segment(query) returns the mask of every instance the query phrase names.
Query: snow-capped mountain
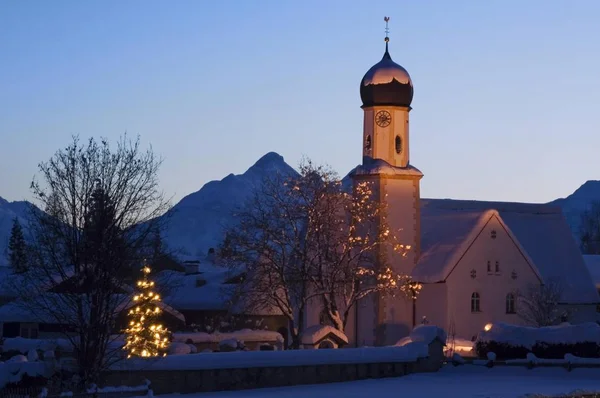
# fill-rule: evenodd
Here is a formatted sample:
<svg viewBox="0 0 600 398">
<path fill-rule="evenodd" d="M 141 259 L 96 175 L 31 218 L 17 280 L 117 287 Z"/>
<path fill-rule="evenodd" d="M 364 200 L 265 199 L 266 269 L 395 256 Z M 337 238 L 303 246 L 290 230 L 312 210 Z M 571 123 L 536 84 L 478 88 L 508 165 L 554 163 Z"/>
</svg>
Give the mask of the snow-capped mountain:
<svg viewBox="0 0 600 398">
<path fill-rule="evenodd" d="M 244 173 L 239 175 L 230 174 L 221 180 L 208 182 L 198 191 L 188 195 L 175 205 L 167 221 L 164 237 L 165 243 L 183 259 L 190 257 L 203 257 L 211 247 L 216 247 L 221 243 L 223 236 L 223 227 L 232 221 L 232 212 L 244 204 L 255 188 L 259 184 L 267 177 L 276 173 L 289 175 L 297 173 L 278 153 L 270 152 L 262 157 Z M 600 201 L 600 181 L 587 181 L 571 195 L 549 202 L 562 208 L 576 238 L 578 237 L 581 213 L 595 201 Z M 29 202 L 8 202 L 0 197 L 0 266 L 7 265 L 7 246 L 14 217 L 18 217 L 25 230 Z M 343 181 L 348 184 L 349 179 L 347 175 Z"/>
<path fill-rule="evenodd" d="M 0 198 L 0 266 L 4 266 L 8 265 L 8 261 L 7 256 L 8 252 L 7 247 L 14 219 L 18 218 L 24 230 L 26 229 L 27 215 L 29 210 L 30 202 L 22 201 L 9 202 L 1 197 Z"/>
<path fill-rule="evenodd" d="M 218 246 L 221 242 L 224 234 L 223 229 L 231 220 L 233 211 L 243 205 L 250 196 L 257 185 L 261 183 L 267 176 L 279 173 L 286 175 L 296 174 L 295 170 L 284 161 L 283 157 L 271 151 L 262 157 L 244 173 L 239 175 L 230 174 L 220 181 L 212 181 L 207 183 L 198 191 L 188 195 L 175 205 L 167 223 L 164 238 L 165 243 L 181 257 L 196 257 L 205 255 L 210 248 Z"/>
<path fill-rule="evenodd" d="M 584 211 L 589 208 L 592 203 L 596 201 L 600 201 L 600 181 L 596 180 L 591 180 L 586 182 L 571 194 L 565 198 L 559 198 L 549 203 L 561 207 L 575 237 L 578 241 L 579 237 L 581 220 L 581 216 Z"/>
</svg>

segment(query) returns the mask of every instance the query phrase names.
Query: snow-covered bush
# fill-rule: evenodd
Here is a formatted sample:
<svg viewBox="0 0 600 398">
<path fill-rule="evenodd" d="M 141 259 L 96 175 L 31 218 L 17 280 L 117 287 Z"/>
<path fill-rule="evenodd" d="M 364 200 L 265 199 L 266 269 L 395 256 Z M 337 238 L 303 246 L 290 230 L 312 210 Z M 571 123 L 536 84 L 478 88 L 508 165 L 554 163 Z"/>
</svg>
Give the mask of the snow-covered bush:
<svg viewBox="0 0 600 398">
<path fill-rule="evenodd" d="M 169 345 L 169 346 L 167 351 L 168 355 L 186 355 L 191 353 L 191 350 L 190 345 L 183 343 L 174 342 Z"/>
<path fill-rule="evenodd" d="M 222 352 L 240 351 L 245 349 L 245 346 L 243 342 L 234 338 L 230 339 L 228 339 L 222 340 L 219 344 L 219 351 Z"/>
<path fill-rule="evenodd" d="M 440 341 L 445 344 L 447 339 L 447 335 L 445 331 L 437 326 L 429 325 L 418 325 L 413 329 L 409 335 L 405 337 L 398 341 L 395 345 L 398 346 L 403 346 L 413 342 L 417 342 L 424 343 L 428 345 L 432 343 L 436 338 Z"/>
<path fill-rule="evenodd" d="M 477 355 L 481 358 L 485 358 L 488 352 L 495 352 L 498 359 L 510 359 L 526 357 L 529 352 L 540 358 L 562 359 L 566 353 L 586 358 L 595 358 L 600 357 L 600 325 L 593 323 L 587 323 L 572 325 L 566 323 L 561 325 L 538 328 L 526 327 L 500 323 L 492 325 L 489 330 L 480 332 L 475 345 Z"/>
<path fill-rule="evenodd" d="M 7 361 L 5 362 L 16 363 L 28 362 L 27 357 L 21 354 L 19 354 L 12 357 Z"/>
</svg>

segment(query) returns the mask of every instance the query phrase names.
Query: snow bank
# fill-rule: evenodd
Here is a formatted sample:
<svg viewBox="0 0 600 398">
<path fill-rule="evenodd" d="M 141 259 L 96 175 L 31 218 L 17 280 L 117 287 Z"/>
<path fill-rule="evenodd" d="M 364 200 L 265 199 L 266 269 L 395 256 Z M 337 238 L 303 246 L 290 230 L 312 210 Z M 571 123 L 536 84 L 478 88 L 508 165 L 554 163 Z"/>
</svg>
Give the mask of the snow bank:
<svg viewBox="0 0 600 398">
<path fill-rule="evenodd" d="M 260 341 L 271 342 L 275 341 L 283 344 L 284 340 L 280 333 L 272 331 L 261 330 L 241 329 L 243 330 L 227 333 L 222 333 L 216 332 L 211 334 L 202 332 L 190 333 L 173 333 L 173 342 L 185 342 L 190 340 L 194 343 L 218 343 L 224 340 L 236 339 L 237 340 L 247 342 L 262 342 Z"/>
<path fill-rule="evenodd" d="M 428 345 L 436 339 L 440 340 L 442 342 L 446 343 L 447 337 L 446 332 L 442 329 L 432 325 L 419 325 L 411 331 L 409 336 L 403 338 L 396 343 L 395 346 L 404 346 L 410 343 L 416 342 L 421 343 Z"/>
<path fill-rule="evenodd" d="M 190 345 L 183 343 L 178 342 L 174 342 L 169 345 L 169 346 L 167 351 L 168 355 L 186 355 L 191 353 L 192 351 L 190 347 Z"/>
<path fill-rule="evenodd" d="M 0 364 L 0 388 L 4 388 L 7 384 L 19 382 L 24 375 L 26 374 L 32 377 L 38 376 L 49 377 L 53 374 L 54 369 L 43 362 L 27 362 L 27 360 L 24 356 L 20 356 L 21 361 L 8 361 Z"/>
<path fill-rule="evenodd" d="M 479 342 L 487 342 L 492 341 L 509 344 L 515 346 L 520 346 L 530 349 L 538 342 L 553 344 L 573 344 L 585 342 L 592 342 L 600 344 L 600 326 L 596 323 L 585 323 L 573 325 L 566 323 L 560 325 L 538 328 L 519 326 L 502 323 L 494 323 L 489 331 L 480 331 L 477 340 Z"/>
<path fill-rule="evenodd" d="M 329 334 L 332 334 L 347 344 L 348 340 L 347 336 L 342 332 L 335 328 L 329 325 L 316 325 L 305 329 L 302 333 L 302 344 L 313 345 L 318 343 Z"/>
<path fill-rule="evenodd" d="M 413 362 L 420 358 L 428 357 L 428 345 L 421 343 L 410 343 L 402 347 L 389 347 L 359 348 L 332 350 L 300 350 L 278 351 L 236 351 L 224 353 L 205 353 L 166 357 L 148 360 L 144 360 L 136 358 L 114 364 L 112 369 L 128 371 L 137 370 L 187 370 L 259 367 L 304 366 L 327 364 L 360 363 L 378 363 L 385 362 L 390 363 Z"/>
<path fill-rule="evenodd" d="M 238 347 L 238 340 L 236 339 L 224 339 L 226 340 L 222 340 L 219 344 L 219 347 L 227 347 L 233 349 L 237 349 Z"/>
</svg>

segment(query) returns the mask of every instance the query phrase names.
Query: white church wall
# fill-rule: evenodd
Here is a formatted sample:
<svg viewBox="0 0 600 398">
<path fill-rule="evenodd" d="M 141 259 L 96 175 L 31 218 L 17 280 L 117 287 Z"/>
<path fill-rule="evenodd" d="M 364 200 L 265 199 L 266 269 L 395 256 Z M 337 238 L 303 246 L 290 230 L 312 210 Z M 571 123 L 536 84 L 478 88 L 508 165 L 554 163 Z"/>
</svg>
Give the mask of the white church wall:
<svg viewBox="0 0 600 398">
<path fill-rule="evenodd" d="M 398 239 L 399 243 L 411 246 L 406 256 L 402 257 L 390 248 L 388 252 L 389 262 L 395 272 L 409 275 L 416 263 L 417 255 L 418 237 L 420 233 L 418 216 L 419 186 L 418 179 L 412 178 L 385 178 L 381 180 L 383 194 L 387 195 L 386 199 L 388 204 L 387 212 L 388 222 L 393 233 Z M 384 303 L 384 312 L 385 338 L 383 344 L 394 344 L 400 339 L 408 335 L 412 329 L 412 301 L 397 297 L 395 298 L 385 298 Z"/>
<path fill-rule="evenodd" d="M 419 185 L 417 180 L 413 178 L 386 178 L 382 180 L 382 192 L 387 195 L 386 199 L 388 203 L 387 212 L 387 216 L 388 222 L 392 231 L 397 237 L 399 243 L 411 246 L 411 250 L 408 251 L 406 256 L 402 257 L 390 250 L 388 254 L 393 269 L 397 272 L 409 275 L 416 264 L 417 256 L 417 242 L 420 232 L 418 226 L 417 211 L 419 196 Z"/>
<path fill-rule="evenodd" d="M 448 309 L 447 322 L 455 324 L 457 337 L 469 339 L 476 335 L 487 323 L 496 322 L 503 322 L 515 324 L 523 324 L 522 320 L 515 314 L 506 312 L 506 298 L 509 293 L 514 293 L 518 290 L 524 290 L 533 283 L 539 283 L 539 280 L 521 252 L 503 227 L 495 214 L 490 219 L 481 232 L 457 264 L 446 280 L 447 287 Z M 473 293 L 479 293 L 480 311 L 471 312 L 471 299 Z M 491 272 L 488 272 L 488 261 L 490 262 Z M 498 262 L 499 272 L 496 272 L 496 262 Z M 496 238 L 491 238 L 494 230 Z M 475 270 L 475 279 L 471 274 Z"/>
<path fill-rule="evenodd" d="M 354 317 L 354 313 L 351 315 L 353 319 L 349 320 L 348 325 L 351 326 L 347 328 L 350 335 L 347 334 L 350 346 L 355 346 L 357 343 L 357 337 L 358 337 L 358 346 L 375 346 L 375 327 L 377 322 L 376 315 L 376 306 L 375 302 L 377 299 L 377 295 L 370 295 L 361 300 L 358 307 L 358 320 Z M 358 333 L 358 336 L 355 333 L 355 329 Z M 356 322 L 358 321 L 358 325 L 356 328 Z"/>
<path fill-rule="evenodd" d="M 445 283 L 437 283 L 433 284 L 424 284 L 418 296 L 416 304 L 416 323 L 421 324 L 423 317 L 426 317 L 428 323 L 439 327 L 447 331 L 449 330 L 449 325 L 447 317 L 447 287 Z"/>
<path fill-rule="evenodd" d="M 390 152 L 395 161 L 395 164 L 400 167 L 406 167 L 409 163 L 409 152 L 410 148 L 409 143 L 409 113 L 408 108 L 395 108 L 393 112 L 394 130 L 394 134 L 390 134 L 390 139 L 389 143 L 390 147 Z M 396 136 L 401 138 L 401 151 L 398 155 L 396 151 L 395 142 Z"/>
<path fill-rule="evenodd" d="M 320 325 L 320 315 L 323 309 L 322 299 L 316 298 L 312 298 L 308 300 L 305 312 L 305 316 L 304 320 L 303 329 L 316 325 Z"/>
</svg>

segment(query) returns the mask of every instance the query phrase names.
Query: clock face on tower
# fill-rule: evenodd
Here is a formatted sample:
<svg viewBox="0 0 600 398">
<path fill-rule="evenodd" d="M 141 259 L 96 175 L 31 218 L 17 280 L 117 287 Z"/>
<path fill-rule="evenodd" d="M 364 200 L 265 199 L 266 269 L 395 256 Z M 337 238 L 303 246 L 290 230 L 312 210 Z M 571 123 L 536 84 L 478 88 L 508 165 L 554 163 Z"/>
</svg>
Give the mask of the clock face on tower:
<svg viewBox="0 0 600 398">
<path fill-rule="evenodd" d="M 383 128 L 389 126 L 391 122 L 391 114 L 387 111 L 384 110 L 377 112 L 375 116 L 375 121 L 378 126 Z"/>
</svg>

